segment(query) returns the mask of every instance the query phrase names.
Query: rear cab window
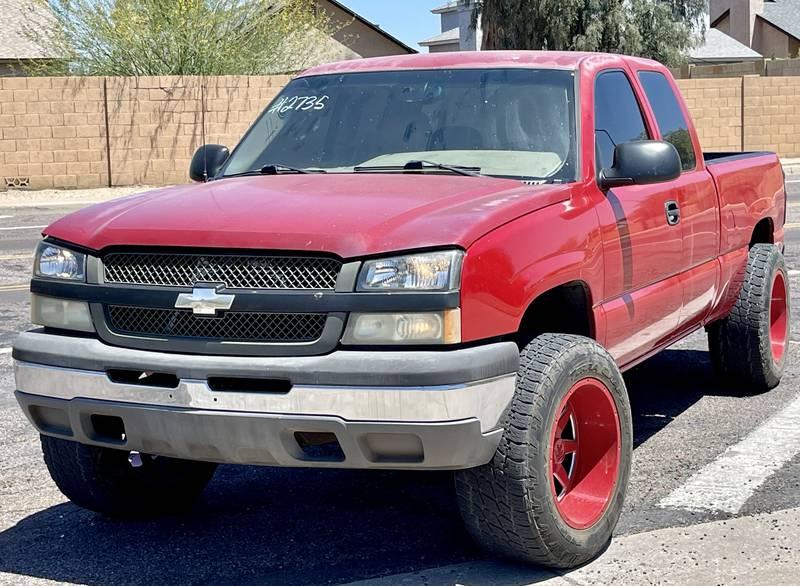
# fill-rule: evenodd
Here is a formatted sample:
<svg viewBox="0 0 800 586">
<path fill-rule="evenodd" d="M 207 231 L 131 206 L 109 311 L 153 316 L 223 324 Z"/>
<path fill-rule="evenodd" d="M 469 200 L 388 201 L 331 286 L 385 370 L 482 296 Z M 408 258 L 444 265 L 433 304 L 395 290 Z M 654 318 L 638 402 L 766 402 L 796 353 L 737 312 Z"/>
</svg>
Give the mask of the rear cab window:
<svg viewBox="0 0 800 586">
<path fill-rule="evenodd" d="M 656 119 L 662 138 L 674 145 L 680 156 L 683 171 L 695 170 L 697 164 L 697 158 L 687 121 L 684 115 L 670 83 L 662 73 L 651 71 L 640 71 L 638 76 Z"/>
<path fill-rule="evenodd" d="M 650 139 L 641 109 L 627 75 L 619 69 L 600 73 L 595 80 L 595 134 L 597 163 L 598 171 L 613 167 L 615 146 L 627 142 Z"/>
</svg>

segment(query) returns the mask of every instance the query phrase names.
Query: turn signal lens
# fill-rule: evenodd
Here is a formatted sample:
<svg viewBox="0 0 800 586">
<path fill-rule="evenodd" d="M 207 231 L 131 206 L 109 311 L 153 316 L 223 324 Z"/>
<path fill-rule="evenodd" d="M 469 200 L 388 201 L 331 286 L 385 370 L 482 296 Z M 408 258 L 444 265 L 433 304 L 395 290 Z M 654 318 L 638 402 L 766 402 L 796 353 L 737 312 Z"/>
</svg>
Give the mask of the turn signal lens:
<svg viewBox="0 0 800 586">
<path fill-rule="evenodd" d="M 86 332 L 95 332 L 88 304 L 86 302 L 60 299 L 32 294 L 31 299 L 31 323 L 53 328 Z"/>
<path fill-rule="evenodd" d="M 357 313 L 351 314 L 343 340 L 344 344 L 358 345 L 375 344 L 393 345 L 414 344 L 426 345 L 455 344 L 461 341 L 460 309 L 453 309 L 442 312 L 426 313 L 381 313 L 371 314 Z"/>
</svg>

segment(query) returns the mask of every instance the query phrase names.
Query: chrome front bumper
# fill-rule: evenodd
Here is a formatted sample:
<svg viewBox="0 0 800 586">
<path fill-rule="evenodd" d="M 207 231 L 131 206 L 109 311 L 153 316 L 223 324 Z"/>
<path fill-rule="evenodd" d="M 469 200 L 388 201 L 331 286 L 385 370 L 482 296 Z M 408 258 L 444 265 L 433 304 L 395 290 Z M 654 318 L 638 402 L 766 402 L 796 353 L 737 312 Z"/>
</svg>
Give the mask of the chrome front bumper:
<svg viewBox="0 0 800 586">
<path fill-rule="evenodd" d="M 14 349 L 17 398 L 29 419 L 41 433 L 68 438 L 79 442 L 180 458 L 244 464 L 373 468 L 454 469 L 477 466 L 489 462 L 501 437 L 501 419 L 515 391 L 516 345 L 498 344 L 447 352 L 338 352 L 322 357 L 282 358 L 221 358 L 170 354 L 114 348 L 92 339 L 29 332 L 19 336 Z M 209 386 L 209 377 L 284 378 L 292 382 L 289 392 L 218 391 Z M 177 377 L 174 388 L 114 382 L 108 375 L 110 369 L 127 369 L 168 373 Z M 334 437 L 342 457 L 317 457 L 303 447 L 305 437 Z M 343 384 L 348 379 L 360 384 Z"/>
</svg>

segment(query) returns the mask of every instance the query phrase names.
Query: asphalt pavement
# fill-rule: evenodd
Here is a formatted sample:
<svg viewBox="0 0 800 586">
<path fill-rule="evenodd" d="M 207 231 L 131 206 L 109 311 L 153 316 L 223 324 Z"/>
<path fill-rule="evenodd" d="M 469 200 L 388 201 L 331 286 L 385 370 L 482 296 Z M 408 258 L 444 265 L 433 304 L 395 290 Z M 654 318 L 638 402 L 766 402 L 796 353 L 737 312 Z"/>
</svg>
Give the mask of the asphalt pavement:
<svg viewBox="0 0 800 586">
<path fill-rule="evenodd" d="M 548 580 L 563 584 L 692 582 L 700 576 L 704 582 L 758 583 L 768 577 L 773 584 L 784 583 L 799 564 L 800 446 L 795 430 L 800 429 L 800 330 L 797 317 L 792 318 L 792 340 L 784 382 L 772 392 L 754 397 L 740 397 L 713 378 L 704 333 L 698 333 L 625 374 L 631 396 L 635 445 L 630 489 L 613 544 L 601 559 L 577 571 L 559 575 L 487 558 L 467 537 L 458 518 L 450 474 L 278 469 L 223 466 L 191 514 L 152 522 L 115 522 L 72 506 L 57 490 L 43 466 L 37 436 L 15 403 L 10 345 L 16 333 L 29 327 L 26 281 L 29 277 L 32 252 L 42 227 L 79 206 L 40 206 L 0 209 L 0 584 L 74 583 L 79 584 L 341 584 L 370 579 L 382 584 L 523 584 Z M 796 308 L 800 291 L 800 176 L 791 177 L 786 256 Z M 736 506 L 714 504 L 708 493 L 739 497 Z M 771 456 L 752 461 L 751 450 Z"/>
</svg>

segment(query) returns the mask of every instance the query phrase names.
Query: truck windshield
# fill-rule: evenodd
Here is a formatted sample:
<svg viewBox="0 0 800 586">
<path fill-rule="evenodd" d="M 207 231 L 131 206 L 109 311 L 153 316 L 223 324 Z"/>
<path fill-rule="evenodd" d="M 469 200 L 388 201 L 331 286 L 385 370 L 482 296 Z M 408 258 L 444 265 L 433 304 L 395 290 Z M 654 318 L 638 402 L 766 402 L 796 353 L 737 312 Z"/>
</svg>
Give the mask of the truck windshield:
<svg viewBox="0 0 800 586">
<path fill-rule="evenodd" d="M 281 165 L 298 169 L 345 173 L 359 171 L 402 171 L 409 162 L 422 160 L 441 165 L 475 169 L 486 175 L 534 180 L 575 181 L 577 151 L 573 72 L 560 70 L 502 69 L 455 69 L 372 72 L 313 76 L 294 79 L 263 113 L 236 148 L 222 172 L 222 177 L 256 171 L 267 166 Z M 442 173 L 442 168 L 427 166 L 423 169 Z"/>
</svg>

